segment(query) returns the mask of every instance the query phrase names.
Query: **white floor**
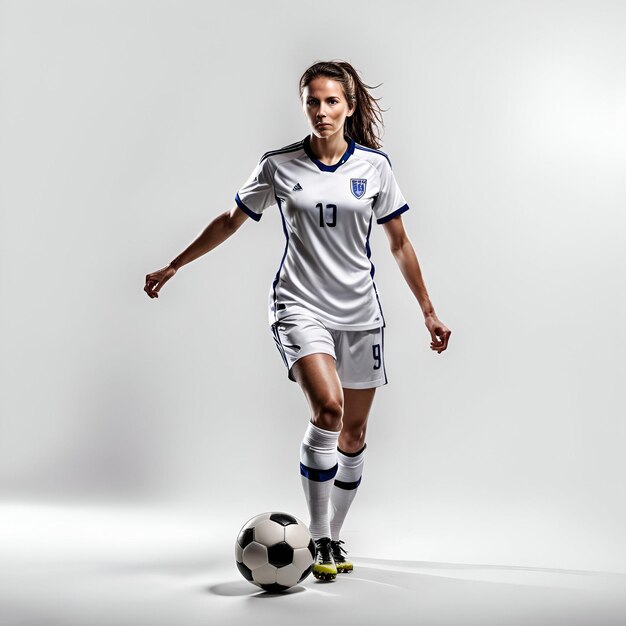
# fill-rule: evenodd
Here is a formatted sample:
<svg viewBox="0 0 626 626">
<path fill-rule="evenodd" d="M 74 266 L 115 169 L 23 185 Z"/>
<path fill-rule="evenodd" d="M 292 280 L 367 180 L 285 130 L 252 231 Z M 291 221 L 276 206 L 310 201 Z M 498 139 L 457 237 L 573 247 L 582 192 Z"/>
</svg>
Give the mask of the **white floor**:
<svg viewBox="0 0 626 626">
<path fill-rule="evenodd" d="M 283 594 L 267 594 L 245 581 L 235 568 L 231 543 L 208 529 L 207 520 L 178 517 L 165 513 L 131 511 L 116 507 L 66 508 L 25 505 L 0 505 L 0 626 L 136 626 L 245 625 L 249 624 L 302 625 L 328 623 L 327 615 L 340 624 L 392 624 L 470 626 L 579 626 L 626 625 L 626 578 L 624 574 L 547 569 L 372 559 L 354 553 L 355 571 L 327 584 L 310 578 Z"/>
</svg>

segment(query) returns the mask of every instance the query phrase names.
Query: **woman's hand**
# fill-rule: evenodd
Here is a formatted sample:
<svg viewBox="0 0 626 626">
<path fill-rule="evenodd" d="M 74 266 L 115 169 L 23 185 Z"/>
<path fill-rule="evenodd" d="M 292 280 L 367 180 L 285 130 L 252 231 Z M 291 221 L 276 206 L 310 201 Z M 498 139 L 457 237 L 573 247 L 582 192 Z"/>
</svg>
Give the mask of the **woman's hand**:
<svg viewBox="0 0 626 626">
<path fill-rule="evenodd" d="M 425 323 L 431 335 L 432 340 L 430 345 L 431 349 L 440 353 L 447 348 L 448 343 L 451 332 L 435 315 L 430 315 L 425 318 Z"/>
<path fill-rule="evenodd" d="M 158 293 L 163 285 L 176 273 L 176 269 L 169 265 L 161 269 L 147 275 L 146 276 L 146 283 L 144 289 L 150 298 L 158 298 Z"/>
</svg>

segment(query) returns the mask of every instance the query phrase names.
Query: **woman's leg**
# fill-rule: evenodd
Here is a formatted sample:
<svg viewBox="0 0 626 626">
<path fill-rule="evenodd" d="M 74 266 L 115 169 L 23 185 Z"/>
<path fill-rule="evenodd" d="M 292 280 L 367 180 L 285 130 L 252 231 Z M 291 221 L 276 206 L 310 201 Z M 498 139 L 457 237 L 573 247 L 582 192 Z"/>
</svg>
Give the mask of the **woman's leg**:
<svg viewBox="0 0 626 626">
<path fill-rule="evenodd" d="M 359 451 L 365 444 L 367 421 L 373 402 L 376 390 L 376 387 L 364 389 L 342 389 L 344 398 L 343 411 L 343 426 L 339 438 L 339 447 L 343 452 L 353 453 Z"/>
<path fill-rule="evenodd" d="M 296 380 L 303 390 L 311 409 L 311 418 L 306 430 L 301 447 L 300 461 L 301 476 L 311 520 L 309 527 L 314 540 L 330 536 L 329 513 L 329 499 L 337 469 L 337 444 L 342 425 L 343 407 L 343 392 L 335 367 L 335 360 L 331 355 L 324 353 L 314 353 L 301 358 L 294 364 L 292 371 Z"/>
<path fill-rule="evenodd" d="M 338 471 L 331 491 L 330 506 L 330 521 L 331 537 L 334 543 L 339 541 L 341 529 L 361 481 L 366 446 L 365 441 L 367 421 L 374 397 L 376 388 L 360 389 L 349 389 L 343 388 L 344 406 L 343 425 L 338 441 Z M 342 555 L 338 544 L 334 544 L 333 548 L 338 571 L 352 571 L 352 563 Z"/>
<path fill-rule="evenodd" d="M 384 365 L 383 345 L 384 327 L 371 329 L 352 331 L 331 330 L 337 359 L 336 370 L 342 383 L 343 409 L 342 427 L 338 438 L 337 465 L 338 469 L 333 482 L 329 504 L 331 540 L 331 548 L 336 567 L 339 572 L 348 572 L 353 570 L 352 563 L 346 558 L 347 552 L 341 545 L 340 532 L 361 480 L 366 445 L 365 443 L 367 422 L 377 387 L 388 383 Z"/>
</svg>

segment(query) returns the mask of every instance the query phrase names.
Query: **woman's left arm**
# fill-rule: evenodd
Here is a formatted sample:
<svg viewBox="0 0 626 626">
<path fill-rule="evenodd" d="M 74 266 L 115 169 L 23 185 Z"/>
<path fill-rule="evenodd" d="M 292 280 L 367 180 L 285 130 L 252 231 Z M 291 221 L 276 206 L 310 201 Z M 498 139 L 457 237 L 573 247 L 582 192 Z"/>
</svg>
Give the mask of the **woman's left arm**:
<svg viewBox="0 0 626 626">
<path fill-rule="evenodd" d="M 382 224 L 389 241 L 391 251 L 408 285 L 418 301 L 424 315 L 426 326 L 430 333 L 432 341 L 430 345 L 431 349 L 440 353 L 447 348 L 448 343 L 451 332 L 437 317 L 425 286 L 417 258 L 412 244 L 404 228 L 401 214 Z"/>
</svg>

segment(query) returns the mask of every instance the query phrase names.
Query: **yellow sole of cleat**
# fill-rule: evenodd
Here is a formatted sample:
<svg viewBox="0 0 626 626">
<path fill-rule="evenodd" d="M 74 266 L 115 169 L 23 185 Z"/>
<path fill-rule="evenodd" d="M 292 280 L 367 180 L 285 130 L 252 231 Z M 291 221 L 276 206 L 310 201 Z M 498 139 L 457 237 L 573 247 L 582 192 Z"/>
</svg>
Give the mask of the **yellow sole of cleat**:
<svg viewBox="0 0 626 626">
<path fill-rule="evenodd" d="M 315 578 L 319 580 L 335 580 L 337 573 L 337 569 L 334 565 L 316 564 L 313 569 L 312 573 Z"/>
<path fill-rule="evenodd" d="M 338 565 L 337 568 L 338 573 L 349 573 L 353 571 L 353 566 L 351 565 Z"/>
</svg>

